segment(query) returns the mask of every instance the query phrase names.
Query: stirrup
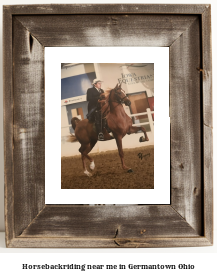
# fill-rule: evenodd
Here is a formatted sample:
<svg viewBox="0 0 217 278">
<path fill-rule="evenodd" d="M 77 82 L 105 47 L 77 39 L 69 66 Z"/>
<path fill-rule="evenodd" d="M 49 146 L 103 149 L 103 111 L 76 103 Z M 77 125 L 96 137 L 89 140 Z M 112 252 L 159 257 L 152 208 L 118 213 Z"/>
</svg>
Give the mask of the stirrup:
<svg viewBox="0 0 217 278">
<path fill-rule="evenodd" d="M 100 141 L 104 141 L 104 136 L 102 132 L 101 131 L 98 135 L 98 140 Z"/>
</svg>

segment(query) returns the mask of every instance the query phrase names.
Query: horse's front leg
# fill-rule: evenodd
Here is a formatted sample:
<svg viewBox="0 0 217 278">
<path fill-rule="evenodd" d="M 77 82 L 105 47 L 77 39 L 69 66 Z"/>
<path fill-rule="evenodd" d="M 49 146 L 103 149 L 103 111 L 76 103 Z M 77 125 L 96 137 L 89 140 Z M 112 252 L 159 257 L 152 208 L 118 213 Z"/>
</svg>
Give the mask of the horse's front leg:
<svg viewBox="0 0 217 278">
<path fill-rule="evenodd" d="M 142 132 L 143 130 L 144 136 L 145 137 L 140 137 L 140 142 L 142 142 L 149 141 L 149 137 L 148 139 L 147 133 L 144 127 L 142 127 L 130 126 L 129 132 L 126 134 L 129 134 L 136 133 L 141 130 Z"/>
<path fill-rule="evenodd" d="M 119 154 L 121 160 L 122 166 L 123 169 L 129 171 L 127 172 L 132 172 L 132 169 L 126 166 L 124 160 L 124 154 L 122 146 L 122 137 L 120 136 L 116 136 L 116 143 L 118 148 Z"/>
</svg>

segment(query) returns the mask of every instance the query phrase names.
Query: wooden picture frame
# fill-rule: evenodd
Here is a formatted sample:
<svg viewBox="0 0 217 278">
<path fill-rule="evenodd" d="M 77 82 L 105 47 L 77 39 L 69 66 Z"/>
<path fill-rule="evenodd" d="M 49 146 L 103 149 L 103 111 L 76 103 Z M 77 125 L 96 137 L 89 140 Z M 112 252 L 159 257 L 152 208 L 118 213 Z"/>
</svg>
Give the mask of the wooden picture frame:
<svg viewBox="0 0 217 278">
<path fill-rule="evenodd" d="M 212 156 L 212 84 L 211 47 L 211 5 L 192 5 L 104 4 L 72 5 L 32 5 L 4 6 L 4 20 L 3 24 L 4 40 L 4 129 L 5 179 L 5 203 L 6 247 L 53 247 L 57 248 L 88 247 L 158 247 L 207 246 L 213 244 L 213 188 L 212 171 L 213 167 Z M 44 50 L 45 46 L 118 46 L 157 46 L 170 48 L 170 107 L 171 129 L 171 205 L 139 205 L 111 206 L 99 205 L 94 206 L 82 205 L 45 205 L 44 199 L 45 179 L 45 154 L 44 67 Z"/>
</svg>

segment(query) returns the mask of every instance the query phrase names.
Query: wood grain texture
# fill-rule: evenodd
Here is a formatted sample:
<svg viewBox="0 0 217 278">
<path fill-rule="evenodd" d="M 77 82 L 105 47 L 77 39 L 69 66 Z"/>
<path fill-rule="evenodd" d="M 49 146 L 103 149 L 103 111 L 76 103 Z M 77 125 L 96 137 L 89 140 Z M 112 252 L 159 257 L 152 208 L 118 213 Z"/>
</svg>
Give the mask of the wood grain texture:
<svg viewBox="0 0 217 278">
<path fill-rule="evenodd" d="M 41 44 L 47 47 L 59 46 L 72 46 L 76 47 L 91 46 L 121 46 L 164 47 L 169 46 L 196 20 L 197 16 L 193 15 L 178 16 L 170 15 L 161 15 L 157 16 L 153 15 L 90 15 L 82 16 L 84 15 L 48 15 L 44 16 L 35 16 L 32 21 L 32 16 L 16 16 L 19 20 L 38 40 Z"/>
<path fill-rule="evenodd" d="M 202 68 L 203 88 L 202 92 L 203 114 L 203 150 L 204 176 L 203 174 L 204 182 L 204 233 L 208 240 L 213 243 L 213 130 L 212 132 L 213 124 L 213 118 L 212 111 L 213 107 L 212 100 L 212 54 L 211 31 L 211 7 L 212 6 L 208 5 L 202 15 L 202 47 L 203 51 L 202 58 Z"/>
<path fill-rule="evenodd" d="M 210 5 L 93 5 L 83 4 L 81 5 L 25 5 L 4 7 L 4 65 L 10 65 L 4 68 L 5 150 L 5 178 L 6 242 L 8 247 L 115 247 L 147 247 L 204 246 L 211 245 L 213 241 L 212 202 L 212 133 L 210 120 L 212 107 L 210 92 L 211 88 L 210 21 Z M 44 206 L 44 46 L 131 46 L 170 46 L 170 106 L 171 128 L 171 206 L 137 206 L 115 207 L 97 206 L 93 207 L 83 206 Z M 12 38 L 12 17 L 14 21 Z"/>
<path fill-rule="evenodd" d="M 201 144 L 201 138 L 202 134 L 201 125 L 201 116 L 200 71 L 198 71 L 201 62 L 200 55 L 200 40 L 199 17 L 192 24 L 170 47 L 170 106 L 171 128 L 171 178 L 172 192 L 171 204 L 190 225 L 200 234 L 202 230 L 202 202 L 201 187 L 202 183 L 201 178 L 202 161 Z"/>
<path fill-rule="evenodd" d="M 91 238 L 47 238 L 35 238 L 37 237 L 25 238 L 20 237 L 12 240 L 8 247 L 13 248 L 157 248 L 180 247 L 188 247 L 211 246 L 210 242 L 204 237 L 194 237 L 190 238 L 186 237 L 182 238 L 153 238 L 139 239 L 135 238 L 117 239 L 111 238 L 107 239 Z"/>
<path fill-rule="evenodd" d="M 44 205 L 45 167 L 45 138 L 44 115 L 44 48 L 27 30 L 17 19 L 13 19 L 13 51 L 14 75 L 13 85 L 14 95 L 14 148 L 13 152 L 14 158 L 14 208 L 16 212 L 15 217 L 15 236 L 19 235 L 23 231 L 42 209 Z"/>
<path fill-rule="evenodd" d="M 13 156 L 13 96 L 12 79 L 13 81 L 12 68 L 12 17 L 10 13 L 4 8 L 3 14 L 4 18 L 3 27 L 3 81 L 3 86 L 4 96 L 3 94 L 4 102 L 4 165 L 5 201 L 5 212 L 6 216 L 5 219 L 6 241 L 6 246 L 14 236 L 14 208 L 13 195 L 14 189 L 13 184 L 13 175 L 14 171 L 13 164 L 14 163 Z"/>
<path fill-rule="evenodd" d="M 80 237 L 89 238 L 93 237 L 101 239 L 106 238 L 131 238 L 162 237 L 180 237 L 184 235 L 191 237 L 199 235 L 189 225 L 170 205 L 158 206 L 154 205 L 150 206 L 92 206 L 53 206 L 47 205 L 43 210 L 27 229 L 25 229 L 21 236 L 26 237 L 33 236 L 42 237 L 46 235 L 46 237 Z"/>
<path fill-rule="evenodd" d="M 204 234 L 208 240 L 212 243 L 213 243 L 213 132 L 211 128 L 206 126 L 204 126 L 204 177 L 204 197 L 203 201 L 204 207 Z"/>
<path fill-rule="evenodd" d="M 211 38 L 211 7 L 209 4 L 206 8 L 206 9 L 202 15 L 202 46 L 203 50 L 202 59 L 202 70 L 201 68 L 203 79 L 203 110 L 204 115 L 203 117 L 204 125 L 208 126 L 212 128 L 213 127 L 212 108 L 212 52 L 211 45 L 212 47 Z"/>
<path fill-rule="evenodd" d="M 30 14 L 34 15 L 45 14 L 141 14 L 183 14 L 181 15 L 190 14 L 202 14 L 208 5 L 202 4 L 203 5 L 175 4 L 165 4 L 161 5 L 157 4 L 71 4 L 45 4 L 43 5 L 18 5 L 4 6 L 14 15 L 26 15 Z"/>
</svg>

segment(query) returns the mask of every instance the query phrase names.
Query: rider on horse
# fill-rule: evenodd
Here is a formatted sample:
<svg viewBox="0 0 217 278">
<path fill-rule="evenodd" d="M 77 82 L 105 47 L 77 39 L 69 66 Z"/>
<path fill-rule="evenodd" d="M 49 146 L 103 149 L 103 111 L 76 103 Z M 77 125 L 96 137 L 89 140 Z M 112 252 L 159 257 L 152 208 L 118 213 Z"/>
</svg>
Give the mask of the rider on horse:
<svg viewBox="0 0 217 278">
<path fill-rule="evenodd" d="M 100 102 L 99 104 L 98 100 L 101 99 L 101 95 L 105 92 L 101 89 L 101 83 L 102 81 L 98 79 L 94 79 L 92 84 L 93 86 L 93 87 L 88 89 L 87 92 L 87 101 L 89 102 L 88 105 L 88 111 L 87 118 L 90 119 L 91 119 L 94 112 L 95 116 L 95 122 L 96 128 L 98 135 L 98 140 L 102 141 L 104 140 L 104 136 L 102 130 L 102 120 Z"/>
</svg>

